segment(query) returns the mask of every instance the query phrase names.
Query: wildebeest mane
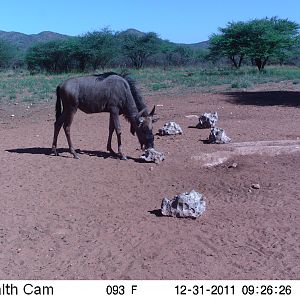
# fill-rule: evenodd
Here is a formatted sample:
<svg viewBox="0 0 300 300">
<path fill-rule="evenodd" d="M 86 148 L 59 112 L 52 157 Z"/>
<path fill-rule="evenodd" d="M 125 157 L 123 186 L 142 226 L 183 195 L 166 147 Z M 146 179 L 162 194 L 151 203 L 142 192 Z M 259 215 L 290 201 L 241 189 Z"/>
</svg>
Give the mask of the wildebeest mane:
<svg viewBox="0 0 300 300">
<path fill-rule="evenodd" d="M 116 75 L 121 77 L 125 79 L 129 85 L 131 92 L 132 95 L 135 101 L 138 111 L 141 111 L 146 108 L 146 106 L 143 100 L 141 95 L 136 86 L 136 84 L 134 80 L 130 77 L 128 73 L 122 72 L 123 73 L 108 72 L 104 72 L 106 73 L 99 74 L 95 74 L 96 80 L 102 81 L 103 80 L 112 75 Z M 145 113 L 148 114 L 148 112 Z"/>
<path fill-rule="evenodd" d="M 104 72 L 106 73 L 98 74 L 94 74 L 94 75 L 96 78 L 96 80 L 101 81 L 112 75 L 117 75 L 123 77 L 122 75 L 114 72 Z"/>
</svg>

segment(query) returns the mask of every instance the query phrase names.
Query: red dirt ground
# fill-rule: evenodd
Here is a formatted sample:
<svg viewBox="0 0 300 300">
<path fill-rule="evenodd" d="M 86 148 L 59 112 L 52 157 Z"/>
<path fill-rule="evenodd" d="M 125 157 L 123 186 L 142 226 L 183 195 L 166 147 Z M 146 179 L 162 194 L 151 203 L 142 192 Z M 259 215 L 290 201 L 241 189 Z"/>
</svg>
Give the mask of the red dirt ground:
<svg viewBox="0 0 300 300">
<path fill-rule="evenodd" d="M 300 90 L 264 92 L 263 88 L 251 91 L 222 94 L 197 93 L 178 95 L 153 95 L 146 98 L 149 105 L 158 104 L 157 113 L 160 119 L 155 125 L 155 133 L 166 121 L 174 121 L 180 124 L 184 132 L 181 136 L 155 137 L 155 148 L 166 153 L 166 160 L 159 165 L 140 163 L 136 160 L 141 154 L 136 137 L 130 136 L 128 123 L 122 118 L 124 152 L 133 159 L 121 161 L 108 156 L 105 149 L 108 130 L 108 114 L 89 115 L 77 112 L 72 128 L 73 145 L 81 150 L 80 160 L 74 160 L 67 151 L 62 152 L 60 157 L 49 156 L 53 133 L 54 103 L 34 105 L 28 109 L 20 104 L 0 106 L 0 162 L 1 202 L 0 219 L 0 279 L 300 279 L 300 192 L 299 188 L 300 166 L 300 109 Z M 195 220 L 159 216 L 161 200 L 192 189 L 202 192 L 206 199 L 206 212 Z M 219 117 L 218 126 L 222 127 L 232 139 L 231 145 L 211 145 L 203 143 L 210 131 L 188 128 L 197 124 L 197 119 L 185 116 L 217 110 Z M 256 154 L 240 155 L 234 149 L 240 142 L 274 141 L 284 141 L 291 146 L 292 151 L 281 151 L 284 147 L 260 152 L 258 142 Z M 219 153 L 233 153 L 224 163 L 210 167 L 204 166 L 202 156 L 208 158 Z M 66 149 L 67 143 L 62 130 L 57 146 Z M 260 189 L 254 189 L 250 186 L 255 183 L 260 183 Z M 238 164 L 236 168 L 227 168 L 234 162 Z"/>
</svg>

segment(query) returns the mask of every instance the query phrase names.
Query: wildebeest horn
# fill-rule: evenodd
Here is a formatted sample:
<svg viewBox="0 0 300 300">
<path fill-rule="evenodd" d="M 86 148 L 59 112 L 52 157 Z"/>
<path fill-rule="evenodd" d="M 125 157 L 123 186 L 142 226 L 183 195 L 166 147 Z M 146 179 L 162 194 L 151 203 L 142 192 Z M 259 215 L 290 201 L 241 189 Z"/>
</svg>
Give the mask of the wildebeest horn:
<svg viewBox="0 0 300 300">
<path fill-rule="evenodd" d="M 138 113 L 136 117 L 137 118 L 141 117 L 144 112 L 147 111 L 147 108 L 145 108 L 139 112 Z"/>
<path fill-rule="evenodd" d="M 154 115 L 156 106 L 154 105 L 153 109 L 152 110 L 149 115 L 150 116 L 152 117 Z"/>
</svg>

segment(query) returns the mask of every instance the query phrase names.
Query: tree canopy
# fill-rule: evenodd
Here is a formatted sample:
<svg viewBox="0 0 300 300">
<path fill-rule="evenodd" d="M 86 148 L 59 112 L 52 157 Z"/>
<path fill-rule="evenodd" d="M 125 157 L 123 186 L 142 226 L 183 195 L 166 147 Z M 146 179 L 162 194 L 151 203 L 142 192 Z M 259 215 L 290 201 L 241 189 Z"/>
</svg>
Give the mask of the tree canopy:
<svg viewBox="0 0 300 300">
<path fill-rule="evenodd" d="M 266 64 L 271 58 L 288 57 L 290 51 L 292 51 L 293 47 L 299 43 L 299 26 L 297 23 L 284 19 L 274 18 L 256 19 L 246 22 L 231 22 L 224 28 L 219 28 L 220 34 L 213 34 L 210 38 L 210 56 L 213 58 L 226 57 L 230 59 L 235 67 L 239 68 L 245 57 L 250 58 L 252 62 L 256 65 L 259 70 L 263 70 Z"/>
<path fill-rule="evenodd" d="M 26 54 L 26 59 L 27 65 L 30 70 L 40 70 L 54 73 L 70 71 L 74 70 L 79 71 L 83 71 L 88 67 L 93 69 L 104 68 L 108 63 L 112 62 L 116 55 L 116 45 L 113 32 L 105 28 L 101 31 L 90 32 L 80 37 L 75 37 L 64 40 L 57 40 L 44 43 L 39 43 L 29 48 Z"/>
<path fill-rule="evenodd" d="M 152 32 L 144 33 L 135 30 L 128 30 L 124 32 L 114 32 L 107 28 L 97 31 L 89 32 L 81 36 L 74 37 L 35 44 L 27 50 L 26 54 L 17 51 L 16 47 L 0 40 L 0 68 L 15 67 L 24 65 L 24 57 L 29 70 L 33 72 L 45 71 L 52 73 L 95 70 L 111 67 L 131 67 L 139 69 L 145 66 L 163 66 L 164 68 L 173 66 L 204 65 L 211 63 L 208 58 L 212 60 L 220 59 L 221 64 L 227 64 L 229 60 L 235 68 L 239 68 L 243 63 L 253 63 L 260 71 L 264 69 L 267 63 L 281 63 L 289 62 L 299 64 L 300 45 L 299 40 L 299 25 L 287 19 L 274 18 L 255 19 L 245 22 L 229 22 L 225 28 L 219 28 L 219 33 L 211 35 L 208 43 L 191 45 L 179 44 L 160 39 L 156 33 Z"/>
<path fill-rule="evenodd" d="M 121 47 L 123 55 L 131 60 L 132 65 L 136 68 L 140 68 L 143 67 L 147 59 L 152 55 L 156 54 L 159 50 L 161 42 L 156 33 L 150 32 L 146 34 L 141 36 L 131 34 L 127 34 L 121 37 Z"/>
<path fill-rule="evenodd" d="M 102 31 L 89 32 L 82 36 L 70 38 L 65 40 L 57 40 L 44 43 L 39 43 L 29 48 L 26 54 L 26 62 L 29 70 L 33 72 L 38 71 L 44 71 L 52 73 L 75 71 L 95 70 L 108 67 L 116 66 L 140 68 L 144 67 L 146 63 L 150 64 L 167 66 L 176 65 L 185 65 L 193 62 L 201 57 L 197 51 L 192 50 L 186 46 L 177 46 L 167 41 L 161 40 L 154 32 L 136 34 L 127 32 L 115 33 L 105 27 Z"/>
</svg>

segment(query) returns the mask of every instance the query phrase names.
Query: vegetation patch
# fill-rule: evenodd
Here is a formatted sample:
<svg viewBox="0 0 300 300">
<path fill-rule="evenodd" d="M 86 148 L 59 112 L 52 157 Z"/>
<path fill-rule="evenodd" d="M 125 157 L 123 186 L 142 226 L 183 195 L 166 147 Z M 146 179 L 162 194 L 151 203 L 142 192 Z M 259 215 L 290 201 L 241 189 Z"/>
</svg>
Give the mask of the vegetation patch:
<svg viewBox="0 0 300 300">
<path fill-rule="evenodd" d="M 157 91 L 163 89 L 165 89 L 171 86 L 167 85 L 169 84 L 163 83 L 153 83 L 151 87 L 152 92 L 153 91 Z"/>
<path fill-rule="evenodd" d="M 212 87 L 220 85 L 227 85 L 235 89 L 248 88 L 254 85 L 270 82 L 278 82 L 287 80 L 291 80 L 294 84 L 300 83 L 300 68 L 281 66 L 272 66 L 260 73 L 255 67 L 243 67 L 239 69 L 225 68 L 176 68 L 160 69 L 162 68 L 154 68 L 132 69 L 128 72 L 131 77 L 137 81 L 139 87 L 146 93 L 167 92 L 176 89 L 176 92 L 192 90 L 195 91 L 210 91 Z M 32 75 L 27 71 L 6 71 L 0 73 L 0 102 L 28 102 L 35 103 L 43 101 L 50 101 L 56 97 L 55 93 L 57 85 L 69 77 L 88 75 L 88 73 L 45 74 L 43 73 Z M 120 69 L 113 69 L 114 72 L 121 73 Z M 112 71 L 110 69 L 105 71 Z"/>
</svg>

